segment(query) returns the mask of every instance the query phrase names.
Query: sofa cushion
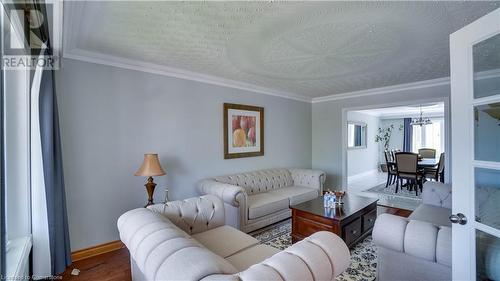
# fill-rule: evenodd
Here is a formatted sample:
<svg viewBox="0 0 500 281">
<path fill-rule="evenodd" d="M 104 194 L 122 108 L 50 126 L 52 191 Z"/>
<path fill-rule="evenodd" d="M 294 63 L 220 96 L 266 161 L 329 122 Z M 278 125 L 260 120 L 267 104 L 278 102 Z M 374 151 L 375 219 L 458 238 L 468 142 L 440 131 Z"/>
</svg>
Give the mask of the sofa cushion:
<svg viewBox="0 0 500 281">
<path fill-rule="evenodd" d="M 309 187 L 295 186 L 289 186 L 291 187 L 287 187 L 280 189 L 271 191 L 270 194 L 275 194 L 289 198 L 289 205 L 294 205 L 310 200 L 314 199 L 319 196 L 318 195 L 318 189 L 308 188 Z"/>
<path fill-rule="evenodd" d="M 425 222 L 417 220 L 411 220 L 407 225 L 405 233 L 404 242 L 404 250 L 407 254 L 427 260 L 435 263 L 436 257 L 436 244 L 439 228 L 438 226 Z"/>
<path fill-rule="evenodd" d="M 200 232 L 191 236 L 204 246 L 216 254 L 220 256 L 225 258 L 251 246 L 259 244 L 258 240 L 232 227 L 225 225 L 201 233 Z"/>
<path fill-rule="evenodd" d="M 275 254 L 281 251 L 270 246 L 264 245 L 257 245 L 252 247 L 251 247 L 226 258 L 226 260 L 234 266 L 237 270 L 242 271 L 248 269 L 252 265 L 257 264 L 274 255 Z"/>
<path fill-rule="evenodd" d="M 249 195 L 247 199 L 248 205 L 248 219 L 254 219 L 270 214 L 289 208 L 289 200 L 287 196 L 279 194 L 272 194 L 269 192 L 265 193 L 261 193 Z"/>
<path fill-rule="evenodd" d="M 421 204 L 409 217 L 409 219 L 423 221 L 431 223 L 440 226 L 451 226 L 451 222 L 449 221 L 449 217 L 451 214 L 451 209 L 425 204 Z"/>
<path fill-rule="evenodd" d="M 287 169 L 269 169 L 267 170 L 263 170 L 251 172 L 237 174 L 225 176 L 219 176 L 214 178 L 216 181 L 228 184 L 239 186 L 245 188 L 247 194 L 254 194 L 258 193 L 265 192 L 293 185 L 293 179 L 289 170 Z"/>
</svg>

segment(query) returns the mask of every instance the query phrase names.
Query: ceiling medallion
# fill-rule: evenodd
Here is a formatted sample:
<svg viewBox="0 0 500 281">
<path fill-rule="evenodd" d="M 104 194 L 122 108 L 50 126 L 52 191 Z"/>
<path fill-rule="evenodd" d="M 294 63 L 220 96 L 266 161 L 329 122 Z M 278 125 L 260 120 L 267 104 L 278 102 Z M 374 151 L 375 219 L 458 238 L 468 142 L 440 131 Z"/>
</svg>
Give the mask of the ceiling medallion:
<svg viewBox="0 0 500 281">
<path fill-rule="evenodd" d="M 429 117 L 424 118 L 423 116 L 422 107 L 420 104 L 420 116 L 417 118 L 412 118 L 412 120 L 410 123 L 411 126 L 420 126 L 432 124 L 432 122 Z"/>
</svg>

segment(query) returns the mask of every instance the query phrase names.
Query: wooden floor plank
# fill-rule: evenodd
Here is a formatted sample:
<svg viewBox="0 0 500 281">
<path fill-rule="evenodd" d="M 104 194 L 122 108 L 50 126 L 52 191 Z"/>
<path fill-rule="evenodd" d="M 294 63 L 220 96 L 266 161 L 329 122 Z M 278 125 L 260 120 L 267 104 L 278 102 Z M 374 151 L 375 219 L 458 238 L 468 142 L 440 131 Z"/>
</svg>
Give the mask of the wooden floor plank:
<svg viewBox="0 0 500 281">
<path fill-rule="evenodd" d="M 118 250 L 79 261 L 75 262 L 66 270 L 62 276 L 62 280 L 78 280 L 82 281 L 87 280 L 114 281 L 126 281 L 131 280 L 130 267 L 129 253 L 126 247 Z M 80 270 L 79 276 L 72 276 L 71 271 L 75 268 Z"/>
</svg>

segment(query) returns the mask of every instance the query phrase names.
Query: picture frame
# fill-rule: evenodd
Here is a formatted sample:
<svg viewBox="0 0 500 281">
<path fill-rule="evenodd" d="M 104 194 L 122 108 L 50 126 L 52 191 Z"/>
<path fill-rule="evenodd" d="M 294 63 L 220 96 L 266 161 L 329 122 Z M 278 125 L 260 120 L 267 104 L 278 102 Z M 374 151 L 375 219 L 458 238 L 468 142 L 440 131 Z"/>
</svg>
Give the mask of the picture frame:
<svg viewBox="0 0 500 281">
<path fill-rule="evenodd" d="M 223 103 L 223 120 L 224 154 L 224 159 L 229 159 L 262 156 L 264 155 L 264 108 L 256 106 L 228 103 Z"/>
</svg>

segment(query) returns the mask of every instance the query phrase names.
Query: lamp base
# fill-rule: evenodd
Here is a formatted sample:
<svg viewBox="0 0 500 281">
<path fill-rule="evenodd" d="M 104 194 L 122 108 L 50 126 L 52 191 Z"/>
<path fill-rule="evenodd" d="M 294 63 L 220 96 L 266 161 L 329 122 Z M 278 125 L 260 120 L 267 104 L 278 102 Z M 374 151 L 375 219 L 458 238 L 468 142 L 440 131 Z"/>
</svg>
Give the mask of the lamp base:
<svg viewBox="0 0 500 281">
<path fill-rule="evenodd" d="M 147 207 L 154 204 L 153 202 L 153 198 L 154 190 L 157 184 L 153 182 L 153 177 L 148 177 L 147 182 L 145 185 L 146 189 L 147 189 L 148 197 L 148 203 L 143 207 Z"/>
</svg>

